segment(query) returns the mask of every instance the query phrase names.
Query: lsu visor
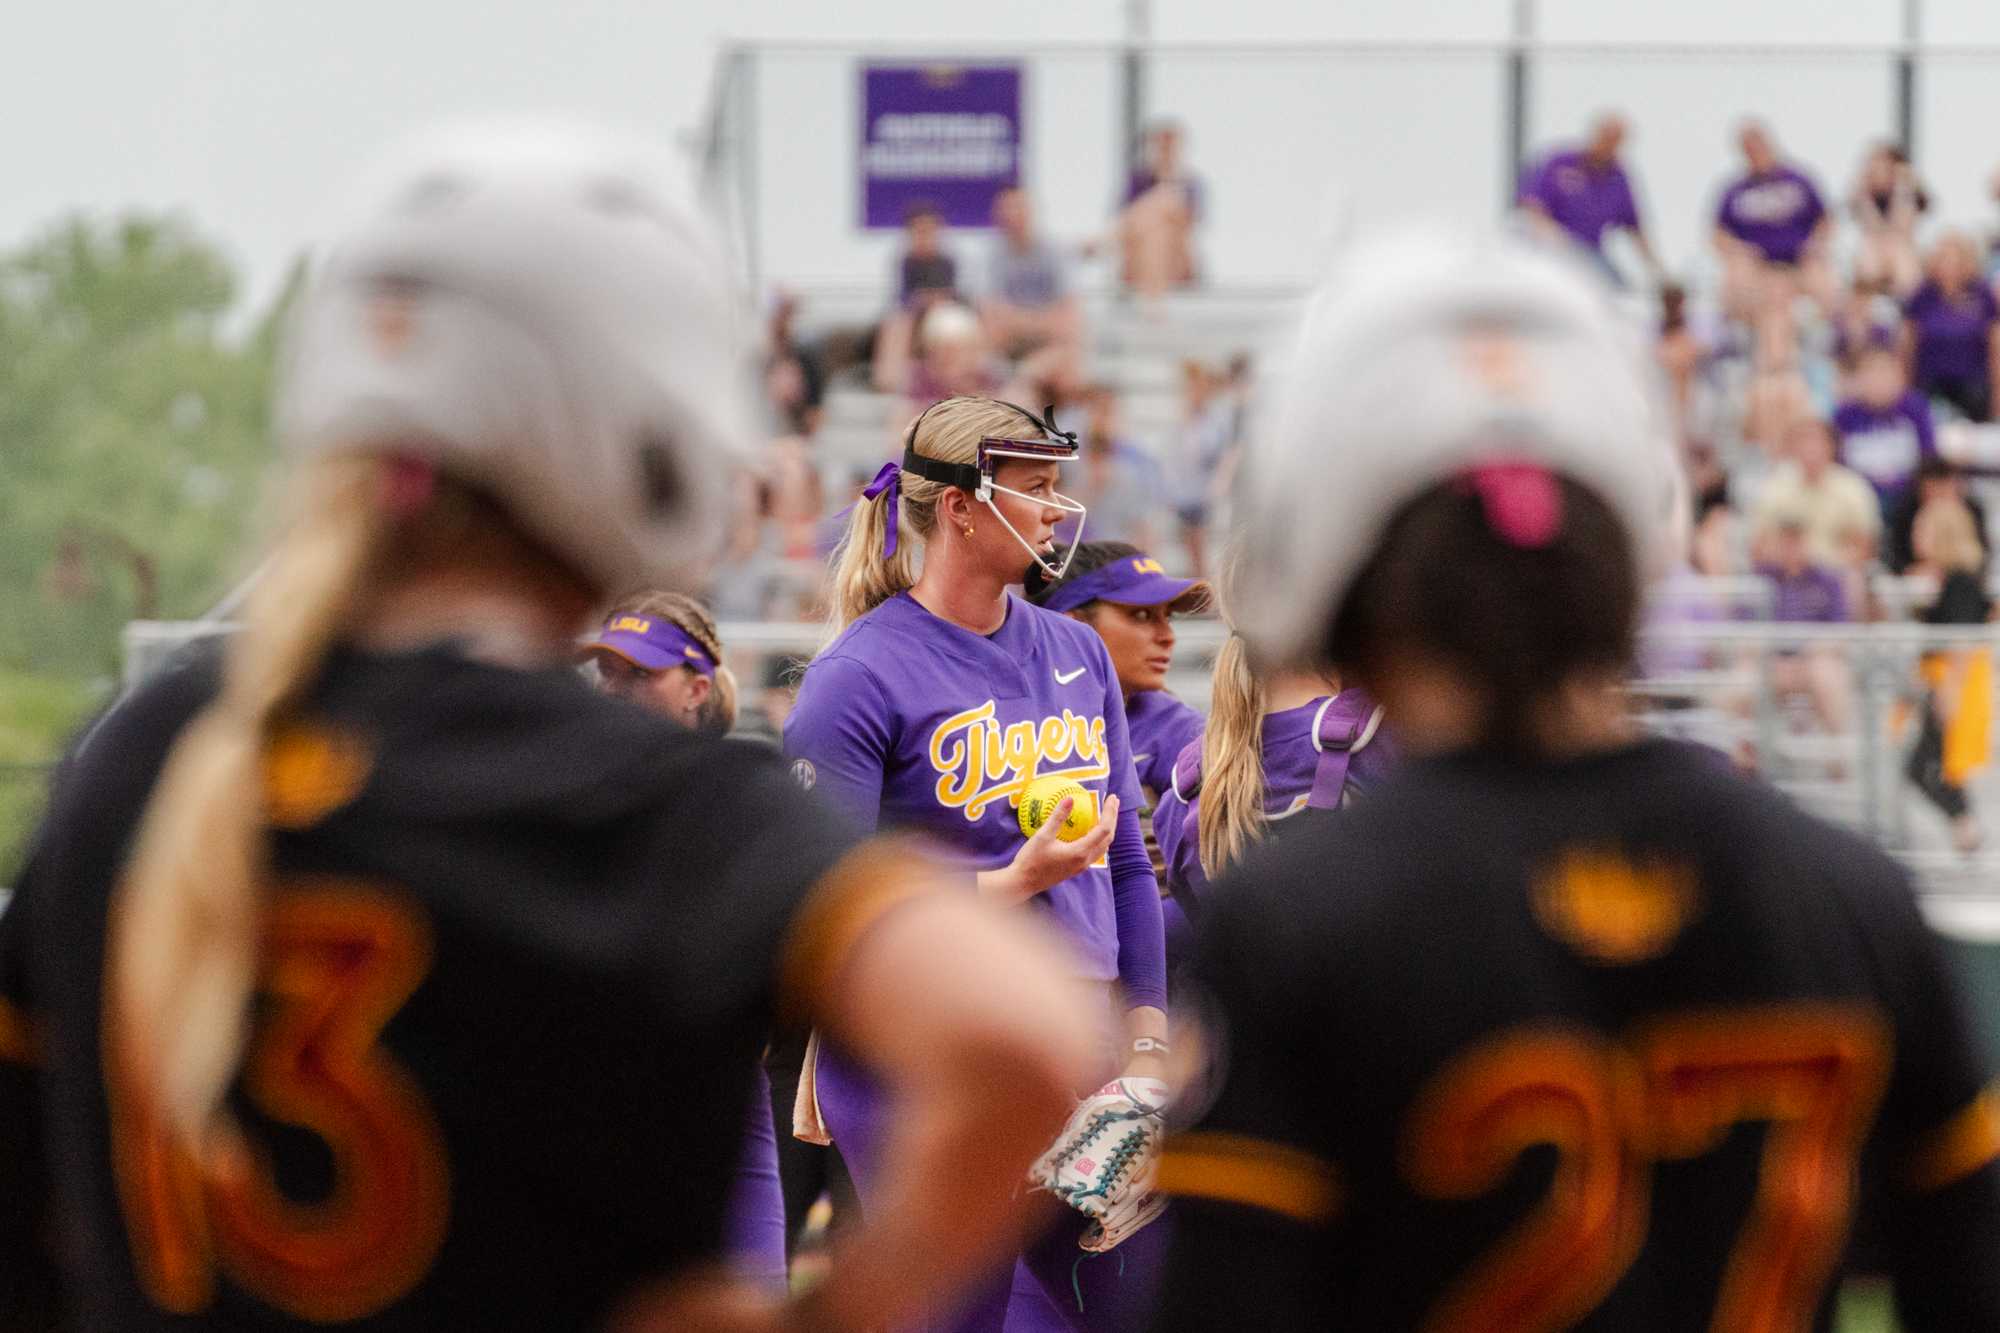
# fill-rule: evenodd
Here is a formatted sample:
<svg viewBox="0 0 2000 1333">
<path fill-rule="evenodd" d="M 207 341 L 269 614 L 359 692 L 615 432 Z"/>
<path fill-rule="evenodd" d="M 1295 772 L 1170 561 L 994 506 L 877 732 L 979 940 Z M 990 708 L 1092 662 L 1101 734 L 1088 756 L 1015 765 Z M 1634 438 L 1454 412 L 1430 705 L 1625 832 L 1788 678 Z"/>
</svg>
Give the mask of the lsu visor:
<svg viewBox="0 0 2000 1333">
<path fill-rule="evenodd" d="M 1169 577 L 1158 560 L 1142 554 L 1124 557 L 1050 589 L 1040 603 L 1044 608 L 1058 612 L 1072 610 L 1097 600 L 1128 606 L 1169 606 L 1174 612 L 1189 613 L 1205 609 L 1211 600 L 1208 585 L 1200 580 Z"/>
<path fill-rule="evenodd" d="M 611 653 L 643 671 L 661 671 L 685 665 L 703 676 L 713 676 L 716 665 L 704 647 L 677 624 L 664 617 L 625 613 L 612 616 L 595 638 L 582 647 L 583 655 L 601 652 Z"/>
</svg>

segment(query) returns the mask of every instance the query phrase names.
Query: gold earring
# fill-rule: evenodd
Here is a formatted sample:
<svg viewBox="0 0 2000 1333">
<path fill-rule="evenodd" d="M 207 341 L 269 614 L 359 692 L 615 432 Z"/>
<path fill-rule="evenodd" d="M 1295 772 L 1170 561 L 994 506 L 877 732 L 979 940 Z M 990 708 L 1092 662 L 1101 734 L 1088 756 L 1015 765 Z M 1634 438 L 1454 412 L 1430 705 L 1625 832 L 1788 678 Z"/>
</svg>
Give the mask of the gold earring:
<svg viewBox="0 0 2000 1333">
<path fill-rule="evenodd" d="M 974 530 L 972 526 L 968 525 L 963 528 L 963 533 L 967 538 L 971 538 L 974 534 Z"/>
</svg>

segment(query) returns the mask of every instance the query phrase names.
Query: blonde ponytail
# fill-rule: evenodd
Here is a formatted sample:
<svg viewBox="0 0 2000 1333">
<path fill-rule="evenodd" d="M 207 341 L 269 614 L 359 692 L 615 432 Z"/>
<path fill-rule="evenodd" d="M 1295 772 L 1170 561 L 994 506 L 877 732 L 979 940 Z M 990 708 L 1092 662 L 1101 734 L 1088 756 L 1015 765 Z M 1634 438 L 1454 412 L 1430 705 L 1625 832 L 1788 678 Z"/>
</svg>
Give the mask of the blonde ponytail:
<svg viewBox="0 0 2000 1333">
<path fill-rule="evenodd" d="M 1267 823 L 1264 808 L 1265 787 L 1261 743 L 1266 694 L 1264 684 L 1251 668 L 1246 642 L 1234 632 L 1225 641 L 1215 660 L 1210 711 L 1202 735 L 1202 775 L 1198 812 L 1198 844 L 1203 870 L 1212 880 L 1242 856 L 1252 843 L 1263 836 Z"/>
<path fill-rule="evenodd" d="M 879 604 L 914 585 L 920 568 L 916 553 L 919 542 L 928 540 L 937 527 L 937 505 L 947 485 L 903 472 L 896 486 L 855 502 L 844 536 L 834 554 L 828 596 L 828 641 Z M 991 398 L 960 396 L 942 400 L 917 417 L 910 439 L 915 452 L 926 458 L 955 463 L 974 463 L 981 438 L 1017 434 L 1024 428 L 1024 413 L 1018 408 Z M 891 503 L 899 503 L 896 551 L 885 556 Z M 1039 435 L 1041 424 L 1028 417 L 1027 424 Z"/>
<path fill-rule="evenodd" d="M 391 524 L 381 500 L 382 462 L 377 456 L 332 456 L 303 472 L 292 494 L 291 519 L 249 601 L 243 627 L 228 650 L 220 692 L 175 741 L 145 812 L 116 897 L 107 973 L 108 1051 L 127 1081 L 184 1142 L 199 1145 L 212 1129 L 241 1056 L 258 956 L 261 898 L 269 867 L 263 776 L 264 749 L 272 729 L 312 683 L 379 558 Z"/>
<path fill-rule="evenodd" d="M 844 534 L 833 555 L 828 602 L 828 640 L 876 606 L 914 585 L 917 573 L 913 536 L 916 523 L 909 500 L 899 500 L 893 490 L 856 501 Z M 891 555 L 884 555 L 890 505 L 901 503 L 898 549 Z M 920 479 L 905 476 L 901 484 L 909 488 L 923 483 Z"/>
</svg>

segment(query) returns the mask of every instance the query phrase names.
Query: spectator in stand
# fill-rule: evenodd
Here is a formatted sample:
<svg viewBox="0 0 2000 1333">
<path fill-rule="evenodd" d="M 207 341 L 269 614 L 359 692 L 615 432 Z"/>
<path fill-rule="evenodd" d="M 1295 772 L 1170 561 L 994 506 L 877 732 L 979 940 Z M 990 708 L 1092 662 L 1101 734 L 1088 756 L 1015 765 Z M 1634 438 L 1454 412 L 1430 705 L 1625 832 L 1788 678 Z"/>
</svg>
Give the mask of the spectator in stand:
<svg viewBox="0 0 2000 1333">
<path fill-rule="evenodd" d="M 1724 189 L 1717 212 L 1714 242 L 1724 264 L 1724 300 L 1733 315 L 1748 322 L 1756 334 L 1755 363 L 1768 369 L 1784 365 L 1795 355 L 1796 339 L 1792 307 L 1800 294 L 1810 295 L 1825 309 L 1832 309 L 1835 280 L 1825 252 L 1833 226 L 1815 183 L 1800 170 L 1780 160 L 1767 130 L 1753 121 L 1742 125 L 1738 139 L 1747 170 Z"/>
<path fill-rule="evenodd" d="M 1937 456 L 1934 425 L 1927 398 L 1908 387 L 1902 359 L 1894 346 L 1876 342 L 1862 352 L 1854 378 L 1854 394 L 1837 407 L 1832 420 L 1841 437 L 1841 462 L 1863 476 L 1874 487 L 1885 519 L 1911 488 L 1924 459 Z"/>
<path fill-rule="evenodd" d="M 1887 568 L 1898 576 L 1907 573 L 1917 561 L 1914 538 L 1914 530 L 1918 514 L 1932 504 L 1961 504 L 1974 518 L 1974 533 L 1984 553 L 1987 545 L 1986 513 L 1983 504 L 1968 492 L 1962 472 L 1943 457 L 1929 457 L 1919 466 L 1915 486 L 1903 495 L 1887 515 L 1884 533 L 1883 559 Z"/>
<path fill-rule="evenodd" d="M 798 342 L 794 324 L 799 303 L 792 293 L 780 291 L 773 300 L 766 338 L 765 359 L 765 389 L 774 414 L 791 434 L 809 439 L 817 433 L 824 412 L 825 374 L 817 351 Z"/>
<path fill-rule="evenodd" d="M 1184 136 L 1181 127 L 1172 121 L 1156 122 L 1146 133 L 1143 161 L 1129 176 L 1117 227 L 1125 281 L 1136 293 L 1154 303 L 1170 289 L 1192 285 L 1199 276 L 1193 246 L 1193 231 L 1203 215 L 1203 185 L 1183 164 Z"/>
<path fill-rule="evenodd" d="M 904 240 L 891 275 L 895 295 L 892 309 L 877 331 L 872 378 L 877 389 L 886 393 L 899 391 L 907 375 L 914 333 L 926 310 L 941 302 L 962 303 L 955 257 L 945 245 L 945 224 L 942 214 L 929 202 L 915 202 L 905 211 Z"/>
<path fill-rule="evenodd" d="M 1832 354 L 1837 375 L 1837 398 L 1850 396 L 1863 350 L 1872 344 L 1899 339 L 1904 316 L 1902 306 L 1893 296 L 1886 281 L 1858 278 L 1843 292 L 1832 316 Z"/>
<path fill-rule="evenodd" d="M 1160 519 L 1167 506 L 1166 481 L 1159 461 L 1129 438 L 1123 428 L 1118 394 L 1109 385 L 1092 385 L 1083 393 L 1087 416 L 1081 436 L 1081 471 L 1074 497 L 1087 506 L 1089 531 L 1094 539 L 1127 542 L 1143 550 L 1157 550 L 1155 538 L 1160 535 Z M 1067 518 L 1057 526 L 1057 541 L 1064 544 L 1075 540 L 1074 522 Z"/>
<path fill-rule="evenodd" d="M 1843 577 L 1838 571 L 1814 562 L 1809 554 L 1805 523 L 1797 516 L 1786 516 L 1779 521 L 1772 547 L 1772 558 L 1758 570 L 1772 585 L 1772 620 L 1782 623 L 1841 624 L 1853 619 Z M 1853 710 L 1853 676 L 1838 647 L 1813 643 L 1800 651 L 1774 652 L 1771 666 L 1774 685 L 1782 695 L 1805 695 L 1824 728 L 1831 733 L 1845 733 Z"/>
<path fill-rule="evenodd" d="M 1759 448 L 1771 459 L 1781 458 L 1787 433 L 1799 421 L 1814 414 L 1815 406 L 1801 350 L 1794 344 L 1775 354 L 1779 358 L 1754 365 L 1744 394 L 1739 430 L 1744 441 Z"/>
<path fill-rule="evenodd" d="M 1567 239 L 1585 253 L 1617 287 L 1625 286 L 1622 276 L 1604 253 L 1603 242 L 1607 230 L 1626 229 L 1650 271 L 1657 277 L 1661 269 L 1643 229 L 1632 187 L 1619 155 L 1629 128 L 1623 117 L 1611 112 L 1599 116 L 1583 146 L 1558 150 L 1546 156 L 1527 178 L 1519 202 L 1524 212 L 1544 234 Z"/>
<path fill-rule="evenodd" d="M 808 440 L 794 435 L 773 440 L 764 450 L 763 473 L 769 491 L 768 510 L 778 529 L 782 557 L 787 560 L 816 560 L 817 528 L 826 508 L 825 487 Z"/>
<path fill-rule="evenodd" d="M 918 338 L 920 357 L 903 388 L 908 400 L 905 421 L 935 403 L 956 395 L 991 396 L 1000 393 L 1005 377 L 1000 364 L 991 353 L 978 317 L 966 306 L 953 303 L 934 304 L 922 317 Z"/>
<path fill-rule="evenodd" d="M 1701 484 L 1697 481 L 1689 485 L 1694 495 L 1694 524 L 1688 533 L 1688 562 L 1702 578 L 1732 578 L 1745 571 L 1740 552 L 1742 545 L 1736 531 L 1736 506 L 1731 504 L 1729 483 Z"/>
<path fill-rule="evenodd" d="M 1977 255 L 1969 236 L 1951 231 L 1938 239 L 1929 256 L 1926 281 L 1911 295 L 1905 307 L 1904 346 L 1911 384 L 1919 392 L 1949 403 L 1968 419 L 1980 423 L 1992 419 L 1992 386 L 2000 375 L 2000 305 L 1980 274 Z"/>
<path fill-rule="evenodd" d="M 1964 648 L 1927 654 L 1920 667 L 1927 688 L 1918 740 L 1905 767 L 1908 778 L 1950 819 L 1953 844 L 1966 855 L 1977 850 L 1984 838 L 1965 791 L 1970 779 L 1990 763 L 1994 681 L 1991 649 Z M 1943 496 L 1925 505 L 1915 520 L 1913 539 L 1921 569 L 1938 580 L 1938 594 L 1920 618 L 1932 625 L 1977 625 L 1992 622 L 1995 610 L 1981 578 L 1986 556 L 1978 525 L 1967 505 Z"/>
<path fill-rule="evenodd" d="M 1206 577 L 1206 536 L 1212 508 L 1217 497 L 1217 481 L 1235 439 L 1236 405 L 1225 392 L 1226 380 L 1201 361 L 1189 359 L 1182 363 L 1182 403 L 1172 456 L 1174 472 L 1172 480 L 1181 541 L 1195 578 Z"/>
<path fill-rule="evenodd" d="M 1793 523 L 1803 530 L 1807 557 L 1816 565 L 1841 573 L 1852 605 L 1858 601 L 1859 577 L 1874 557 L 1883 525 L 1876 494 L 1864 477 L 1835 461 L 1839 442 L 1830 424 L 1813 416 L 1795 423 L 1786 440 L 1788 457 L 1774 468 L 1758 496 L 1752 515 L 1752 546 L 1761 561 L 1777 561 L 1782 532 Z"/>
<path fill-rule="evenodd" d="M 1064 262 L 1056 247 L 1036 232 L 1027 192 L 1018 186 L 1001 191 L 995 201 L 993 218 L 996 230 L 986 272 L 986 287 L 978 306 L 992 344 L 1013 361 L 1054 345 L 1079 353 L 1082 342 L 1082 311 Z"/>
<path fill-rule="evenodd" d="M 729 524 L 727 541 L 708 571 L 702 598 L 719 621 L 752 621 L 785 617 L 781 611 L 783 536 L 774 519 L 774 491 L 767 478 L 745 468 L 733 477 L 733 515 Z"/>
<path fill-rule="evenodd" d="M 1908 293 L 1919 281 L 1915 233 L 1918 217 L 1929 209 L 1929 198 L 1901 146 L 1879 142 L 1868 151 L 1848 198 L 1848 208 L 1862 235 L 1854 260 L 1854 280 L 1857 284 L 1878 285 L 1897 294 Z"/>
<path fill-rule="evenodd" d="M 945 247 L 945 221 L 934 205 L 920 201 L 910 206 L 905 217 L 905 245 L 899 257 L 896 276 L 897 306 L 907 310 L 917 310 L 940 300 L 961 301 L 955 256 Z"/>
<path fill-rule="evenodd" d="M 1691 326 L 1688 318 L 1686 289 L 1677 282 L 1666 281 L 1659 288 L 1660 316 L 1656 356 L 1667 379 L 1676 419 L 1684 433 L 1693 421 L 1696 379 L 1708 350 Z"/>
</svg>

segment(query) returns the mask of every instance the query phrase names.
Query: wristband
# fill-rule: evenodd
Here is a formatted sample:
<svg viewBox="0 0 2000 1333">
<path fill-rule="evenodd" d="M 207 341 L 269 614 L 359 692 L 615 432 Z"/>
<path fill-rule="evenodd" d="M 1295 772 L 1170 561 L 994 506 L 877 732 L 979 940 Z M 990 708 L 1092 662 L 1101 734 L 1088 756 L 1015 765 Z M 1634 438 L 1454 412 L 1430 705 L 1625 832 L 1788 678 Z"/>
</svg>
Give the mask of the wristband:
<svg viewBox="0 0 2000 1333">
<path fill-rule="evenodd" d="M 1130 1051 L 1134 1054 L 1157 1054 L 1166 1057 L 1170 1052 L 1169 1044 L 1164 1040 L 1148 1037 L 1139 1037 L 1131 1042 Z"/>
</svg>

